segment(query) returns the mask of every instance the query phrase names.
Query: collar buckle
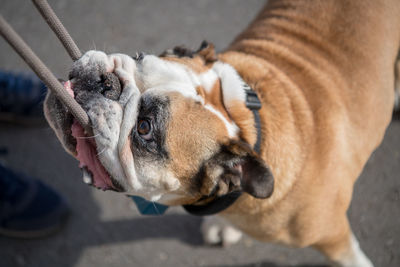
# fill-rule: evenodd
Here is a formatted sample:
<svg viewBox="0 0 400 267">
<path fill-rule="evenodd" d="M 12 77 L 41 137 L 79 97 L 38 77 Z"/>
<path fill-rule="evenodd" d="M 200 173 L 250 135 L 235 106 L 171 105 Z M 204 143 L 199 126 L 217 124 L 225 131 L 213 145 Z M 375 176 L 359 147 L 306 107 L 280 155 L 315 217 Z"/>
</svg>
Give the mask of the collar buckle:
<svg viewBox="0 0 400 267">
<path fill-rule="evenodd" d="M 256 92 L 249 87 L 250 86 L 246 84 L 245 83 L 244 88 L 246 95 L 246 105 L 249 109 L 253 110 L 257 110 L 261 109 L 262 106 L 260 101 Z"/>
<path fill-rule="evenodd" d="M 250 109 L 253 113 L 255 122 L 255 126 L 257 130 L 257 138 L 256 142 L 254 146 L 254 150 L 258 153 L 260 153 L 261 139 L 261 129 L 260 125 L 261 121 L 260 117 L 259 110 L 262 106 L 261 102 L 257 94 L 248 84 L 244 84 L 243 86 L 246 94 L 246 107 Z"/>
</svg>

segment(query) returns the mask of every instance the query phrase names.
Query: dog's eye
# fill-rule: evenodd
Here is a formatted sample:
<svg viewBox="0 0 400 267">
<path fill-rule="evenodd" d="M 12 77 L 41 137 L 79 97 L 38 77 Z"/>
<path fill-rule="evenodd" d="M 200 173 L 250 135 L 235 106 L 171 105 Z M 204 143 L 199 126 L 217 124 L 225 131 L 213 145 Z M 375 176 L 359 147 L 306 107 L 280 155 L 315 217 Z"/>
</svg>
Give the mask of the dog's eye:
<svg viewBox="0 0 400 267">
<path fill-rule="evenodd" d="M 142 119 L 138 121 L 137 126 L 137 131 L 141 137 L 145 139 L 146 140 L 150 140 L 151 138 L 151 134 L 152 128 L 151 123 L 149 120 L 145 119 Z"/>
</svg>

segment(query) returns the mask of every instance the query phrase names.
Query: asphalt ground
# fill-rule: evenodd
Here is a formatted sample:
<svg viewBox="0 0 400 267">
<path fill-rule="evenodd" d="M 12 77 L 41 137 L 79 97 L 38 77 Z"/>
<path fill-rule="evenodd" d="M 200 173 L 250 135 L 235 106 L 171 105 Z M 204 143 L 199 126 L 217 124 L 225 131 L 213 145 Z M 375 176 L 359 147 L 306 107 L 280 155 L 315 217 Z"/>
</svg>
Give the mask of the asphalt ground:
<svg viewBox="0 0 400 267">
<path fill-rule="evenodd" d="M 312 249 L 296 249 L 257 242 L 246 236 L 239 244 L 226 248 L 204 246 L 199 229 L 202 219 L 185 214 L 181 208 L 170 208 L 163 217 L 140 216 L 131 200 L 116 193 L 98 191 L 82 183 L 78 163 L 64 152 L 49 127 L 24 127 L 2 123 L 0 127 L 0 148 L 7 149 L 9 154 L 0 156 L 0 160 L 13 168 L 38 177 L 55 188 L 69 201 L 72 211 L 69 221 L 59 233 L 44 239 L 36 240 L 17 240 L 0 237 L 0 266 L 80 266 L 228 266 L 243 267 L 324 266 L 324 258 Z M 161 1 L 150 0 L 146 1 L 107 1 L 51 0 L 51 5 L 83 51 L 95 48 L 109 52 L 121 52 L 133 55 L 141 51 L 157 54 L 176 45 L 184 45 L 196 49 L 204 39 L 213 42 L 218 50 L 222 50 L 249 22 L 264 3 L 256 0 L 184 1 L 179 0 Z M 400 267 L 400 120 L 394 120 L 389 127 L 382 144 L 371 157 L 355 187 L 354 197 L 349 213 L 351 223 L 362 248 L 377 267 Z M 42 19 L 30 1 L 14 0 L 0 0 L 0 12 L 15 28 L 58 77 L 66 78 L 71 61 L 59 42 Z M 0 39 L 0 70 L 28 70 L 27 66 L 4 41 Z"/>
</svg>

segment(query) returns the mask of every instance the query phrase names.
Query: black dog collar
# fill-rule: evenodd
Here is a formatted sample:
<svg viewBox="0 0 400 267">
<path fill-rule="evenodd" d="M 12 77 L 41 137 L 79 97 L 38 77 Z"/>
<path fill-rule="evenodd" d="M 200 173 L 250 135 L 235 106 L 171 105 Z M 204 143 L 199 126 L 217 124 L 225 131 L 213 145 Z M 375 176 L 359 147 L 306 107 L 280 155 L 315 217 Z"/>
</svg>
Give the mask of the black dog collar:
<svg viewBox="0 0 400 267">
<path fill-rule="evenodd" d="M 189 205 L 183 205 L 183 208 L 189 213 L 193 215 L 200 216 L 204 216 L 213 215 L 222 211 L 228 208 L 242 195 L 242 191 L 234 191 L 220 197 L 216 197 L 211 201 L 203 205 L 197 205 L 193 204 Z M 257 131 L 257 140 L 254 149 L 258 154 L 260 152 L 261 134 L 260 118 L 259 111 L 258 111 L 261 107 L 261 103 L 255 91 L 251 89 L 250 85 L 244 84 L 244 88 L 246 93 L 246 107 L 253 111 L 254 116 L 255 124 Z M 201 202 L 209 198 L 209 196 L 201 198 L 198 202 Z"/>
<path fill-rule="evenodd" d="M 200 216 L 204 216 L 213 215 L 220 212 L 224 210 L 230 206 L 241 196 L 242 192 L 240 191 L 234 191 L 220 197 L 217 197 L 211 201 L 206 204 L 202 205 L 193 205 L 195 204 L 187 205 L 183 205 L 183 208 L 189 213 L 193 215 Z M 203 198 L 198 201 L 202 201 L 205 199 Z"/>
</svg>

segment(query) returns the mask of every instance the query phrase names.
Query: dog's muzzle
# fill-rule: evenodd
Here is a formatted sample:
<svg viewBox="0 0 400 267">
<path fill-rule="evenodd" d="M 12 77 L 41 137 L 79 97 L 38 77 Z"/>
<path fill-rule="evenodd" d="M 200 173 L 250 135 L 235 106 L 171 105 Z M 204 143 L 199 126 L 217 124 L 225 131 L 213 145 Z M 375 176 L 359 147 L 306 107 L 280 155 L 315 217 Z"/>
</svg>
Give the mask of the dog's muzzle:
<svg viewBox="0 0 400 267">
<path fill-rule="evenodd" d="M 76 75 L 77 71 L 72 71 L 70 75 L 70 81 L 65 83 L 65 87 L 75 98 L 80 105 L 87 111 L 90 109 L 90 104 L 93 100 L 106 98 L 113 101 L 117 101 L 121 94 L 121 85 L 119 80 L 115 74 L 104 72 L 98 69 L 93 69 L 81 72 Z M 77 158 L 80 162 L 80 166 L 83 174 L 83 181 L 88 184 L 103 190 L 112 190 L 120 192 L 124 191 L 118 182 L 111 176 L 98 159 L 99 152 L 92 133 L 87 133 L 75 119 L 71 126 L 71 133 L 76 141 L 76 148 Z"/>
</svg>

